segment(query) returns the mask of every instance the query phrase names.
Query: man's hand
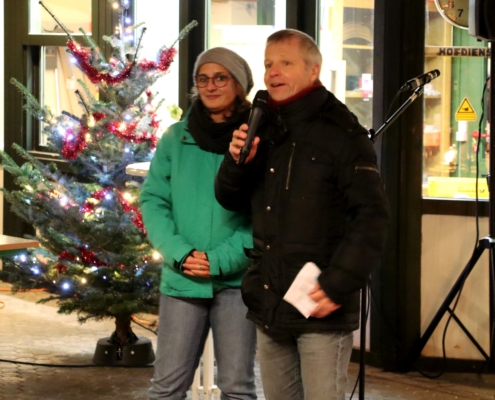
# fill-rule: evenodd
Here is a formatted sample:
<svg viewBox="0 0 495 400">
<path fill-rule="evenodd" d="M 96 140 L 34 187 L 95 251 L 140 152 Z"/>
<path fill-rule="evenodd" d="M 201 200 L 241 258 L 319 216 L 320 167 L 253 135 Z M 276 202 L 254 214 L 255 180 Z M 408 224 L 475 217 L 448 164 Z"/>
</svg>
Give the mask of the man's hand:
<svg viewBox="0 0 495 400">
<path fill-rule="evenodd" d="M 341 305 L 334 303 L 326 294 L 322 289 L 318 282 L 309 294 L 310 298 L 317 303 L 317 306 L 310 316 L 318 318 L 322 318 L 327 316 L 341 307 Z"/>
<path fill-rule="evenodd" d="M 229 147 L 229 152 L 237 164 L 239 161 L 241 149 L 246 143 L 248 124 L 242 124 L 239 129 L 234 131 L 232 140 Z M 249 163 L 254 157 L 257 151 L 257 148 L 260 141 L 259 137 L 255 137 L 252 143 L 250 151 L 248 156 L 245 161 L 245 163 Z"/>
<path fill-rule="evenodd" d="M 205 252 L 202 252 L 194 250 L 186 259 L 182 265 L 183 269 L 183 273 L 187 275 L 205 278 L 210 278 L 210 265 Z"/>
</svg>

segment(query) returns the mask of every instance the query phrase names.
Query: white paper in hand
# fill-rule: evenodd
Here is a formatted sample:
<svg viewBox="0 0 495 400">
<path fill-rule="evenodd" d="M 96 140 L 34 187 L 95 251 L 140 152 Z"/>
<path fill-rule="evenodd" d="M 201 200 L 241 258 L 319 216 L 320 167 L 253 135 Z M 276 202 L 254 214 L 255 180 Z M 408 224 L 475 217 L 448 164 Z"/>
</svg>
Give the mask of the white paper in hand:
<svg viewBox="0 0 495 400">
<path fill-rule="evenodd" d="M 305 318 L 308 318 L 312 312 L 316 307 L 317 303 L 312 300 L 309 296 L 309 292 L 313 289 L 317 282 L 317 279 L 321 272 L 317 265 L 312 262 L 309 262 L 305 264 L 296 277 L 285 295 L 283 299 L 298 309 Z"/>
</svg>

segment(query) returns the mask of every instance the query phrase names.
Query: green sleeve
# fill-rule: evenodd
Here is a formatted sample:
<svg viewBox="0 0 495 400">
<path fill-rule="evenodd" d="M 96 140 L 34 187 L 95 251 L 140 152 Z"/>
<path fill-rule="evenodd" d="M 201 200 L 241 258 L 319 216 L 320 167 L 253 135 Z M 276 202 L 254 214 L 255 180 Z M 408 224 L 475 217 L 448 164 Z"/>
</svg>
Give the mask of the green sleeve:
<svg viewBox="0 0 495 400">
<path fill-rule="evenodd" d="M 212 276 L 224 276 L 236 273 L 245 270 L 249 264 L 249 260 L 245 254 L 244 249 L 253 247 L 252 236 L 252 230 L 251 225 L 246 224 L 240 226 L 233 235 L 213 249 L 207 252 L 208 259 L 210 263 L 210 271 Z"/>
<path fill-rule="evenodd" d="M 186 239 L 177 233 L 177 229 L 173 218 L 172 209 L 172 203 L 170 179 L 171 171 L 171 156 L 170 149 L 173 144 L 173 137 L 172 132 L 167 132 L 161 139 L 156 149 L 155 155 L 151 163 L 148 175 L 142 187 L 140 198 L 142 215 L 149 239 L 153 246 L 160 254 L 163 258 L 165 263 L 172 266 L 176 265 L 183 260 L 184 256 L 193 250 L 193 246 L 188 243 Z"/>
</svg>

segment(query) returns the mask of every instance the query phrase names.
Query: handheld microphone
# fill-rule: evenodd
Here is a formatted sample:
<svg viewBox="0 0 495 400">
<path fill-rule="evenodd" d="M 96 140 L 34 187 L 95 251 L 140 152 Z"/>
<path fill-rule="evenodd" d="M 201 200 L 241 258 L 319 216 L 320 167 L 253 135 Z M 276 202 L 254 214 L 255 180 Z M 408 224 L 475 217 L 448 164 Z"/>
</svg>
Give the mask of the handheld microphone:
<svg viewBox="0 0 495 400">
<path fill-rule="evenodd" d="M 262 116 L 263 116 L 267 101 L 269 96 L 267 90 L 259 90 L 256 94 L 254 98 L 250 115 L 247 123 L 248 127 L 247 136 L 245 144 L 241 149 L 240 155 L 238 163 L 243 164 L 248 156 L 260 121 Z"/>
<path fill-rule="evenodd" d="M 437 69 L 431 71 L 421 75 L 417 77 L 407 81 L 402 88 L 402 90 L 407 90 L 405 89 L 413 90 L 428 83 L 439 76 L 440 76 L 440 71 Z"/>
</svg>

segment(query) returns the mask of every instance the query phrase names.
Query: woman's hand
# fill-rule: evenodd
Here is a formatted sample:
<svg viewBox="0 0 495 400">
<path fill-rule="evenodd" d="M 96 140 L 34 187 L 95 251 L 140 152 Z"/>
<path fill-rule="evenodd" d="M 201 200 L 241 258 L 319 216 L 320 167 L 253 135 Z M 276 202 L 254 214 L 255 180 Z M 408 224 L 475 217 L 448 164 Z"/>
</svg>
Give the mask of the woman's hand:
<svg viewBox="0 0 495 400">
<path fill-rule="evenodd" d="M 194 250 L 186 259 L 182 265 L 183 269 L 183 273 L 187 275 L 205 278 L 210 278 L 210 265 L 205 252 Z"/>
<path fill-rule="evenodd" d="M 239 129 L 234 131 L 232 140 L 229 147 L 229 152 L 237 164 L 239 161 L 241 149 L 246 143 L 248 124 L 242 124 Z M 252 144 L 249 154 L 244 163 L 249 163 L 254 157 L 257 151 L 257 148 L 260 141 L 260 137 L 255 137 Z"/>
<path fill-rule="evenodd" d="M 309 294 L 312 300 L 318 304 L 311 314 L 312 317 L 321 318 L 325 317 L 329 315 L 336 310 L 341 307 L 341 305 L 334 303 L 326 294 L 322 289 L 318 282 Z"/>
</svg>

